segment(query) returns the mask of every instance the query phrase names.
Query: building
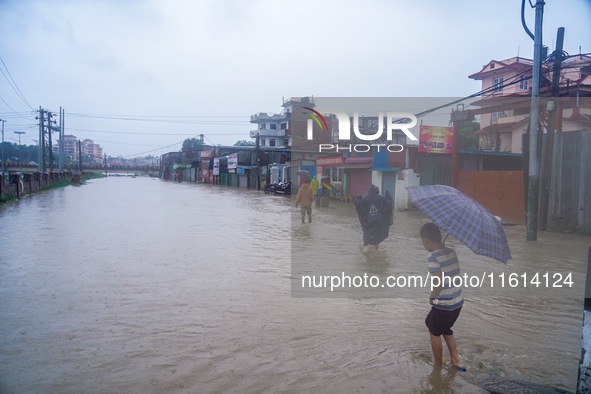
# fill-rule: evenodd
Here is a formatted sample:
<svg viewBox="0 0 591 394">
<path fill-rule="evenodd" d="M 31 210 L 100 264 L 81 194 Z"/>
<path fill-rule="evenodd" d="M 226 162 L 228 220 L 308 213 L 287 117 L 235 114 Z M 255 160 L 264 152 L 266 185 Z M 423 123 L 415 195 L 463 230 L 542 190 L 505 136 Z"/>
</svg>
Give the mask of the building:
<svg viewBox="0 0 591 394">
<path fill-rule="evenodd" d="M 74 135 L 64 135 L 64 154 L 70 156 L 70 158 L 74 159 L 78 157 L 78 141 Z"/>
<path fill-rule="evenodd" d="M 526 133 L 529 126 L 529 118 L 532 88 L 531 83 L 533 60 L 514 57 L 500 61 L 492 60 L 478 72 L 468 77 L 482 82 L 482 99 L 472 104 L 482 109 L 472 112 L 480 115 L 481 129 L 473 133 L 479 136 L 480 150 L 519 154 L 523 152 L 522 135 Z M 552 99 L 551 87 L 553 74 L 553 62 L 544 63 L 542 67 L 539 93 L 540 99 L 540 117 L 544 130 L 569 131 L 580 130 L 591 127 L 591 107 L 589 103 L 591 92 L 591 56 L 577 55 L 565 59 L 562 63 L 559 80 L 558 93 L 559 101 Z M 553 126 L 549 124 L 552 112 L 560 103 L 559 121 Z"/>
<path fill-rule="evenodd" d="M 291 106 L 289 101 L 283 103 L 282 107 L 283 107 L 282 111 L 278 114 L 259 113 L 251 116 L 250 122 L 257 125 L 257 129 L 250 132 L 250 138 L 255 138 L 259 137 L 259 143 L 261 147 L 291 147 L 291 133 L 289 127 L 291 116 Z"/>
<path fill-rule="evenodd" d="M 83 157 L 90 158 L 91 163 L 101 164 L 103 161 L 103 150 L 98 143 L 97 145 L 92 141 L 94 140 L 86 139 L 81 142 L 82 149 L 82 153 Z M 69 156 L 73 160 L 79 160 L 79 150 L 78 139 L 73 135 L 64 135 L 64 153 Z"/>
</svg>

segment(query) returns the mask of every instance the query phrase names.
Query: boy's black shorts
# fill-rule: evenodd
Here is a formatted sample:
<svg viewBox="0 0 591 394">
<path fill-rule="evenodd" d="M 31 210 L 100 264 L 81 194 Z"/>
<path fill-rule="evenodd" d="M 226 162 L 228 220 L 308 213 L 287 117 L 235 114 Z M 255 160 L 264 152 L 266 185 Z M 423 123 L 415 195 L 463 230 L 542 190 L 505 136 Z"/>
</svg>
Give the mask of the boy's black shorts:
<svg viewBox="0 0 591 394">
<path fill-rule="evenodd" d="M 425 320 L 425 323 L 429 330 L 431 334 L 435 336 L 446 335 L 453 335 L 451 328 L 457 319 L 460 313 L 462 307 L 450 311 L 446 310 L 439 309 L 435 307 L 432 307 Z"/>
</svg>

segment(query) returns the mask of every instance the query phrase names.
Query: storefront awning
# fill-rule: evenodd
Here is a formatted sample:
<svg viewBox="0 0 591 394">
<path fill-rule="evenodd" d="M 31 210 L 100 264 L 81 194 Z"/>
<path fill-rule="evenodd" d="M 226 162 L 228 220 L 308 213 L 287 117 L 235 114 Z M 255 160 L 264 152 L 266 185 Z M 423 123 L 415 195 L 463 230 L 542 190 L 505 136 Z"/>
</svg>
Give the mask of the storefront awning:
<svg viewBox="0 0 591 394">
<path fill-rule="evenodd" d="M 391 167 L 393 168 L 387 167 L 375 167 L 368 170 L 371 171 L 380 171 L 384 172 L 389 171 L 397 171 L 403 169 L 402 167 Z"/>
<path fill-rule="evenodd" d="M 337 168 L 342 169 L 346 169 L 344 170 L 351 169 L 362 169 L 360 170 L 369 169 L 367 170 L 371 169 L 372 165 L 372 163 L 357 163 L 353 164 L 346 164 Z"/>
</svg>

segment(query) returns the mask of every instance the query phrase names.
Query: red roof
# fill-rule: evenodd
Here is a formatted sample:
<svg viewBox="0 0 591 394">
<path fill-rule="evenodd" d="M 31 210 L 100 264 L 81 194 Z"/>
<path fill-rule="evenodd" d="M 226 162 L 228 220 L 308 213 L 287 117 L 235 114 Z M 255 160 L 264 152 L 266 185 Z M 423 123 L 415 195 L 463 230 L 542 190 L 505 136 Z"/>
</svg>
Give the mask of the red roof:
<svg viewBox="0 0 591 394">
<path fill-rule="evenodd" d="M 480 80 L 487 74 L 497 72 L 501 70 L 510 69 L 516 69 L 522 71 L 532 67 L 533 62 L 532 60 L 519 57 L 516 57 L 517 61 L 511 63 L 507 63 L 507 60 L 514 59 L 512 58 L 501 61 L 491 60 L 488 64 L 484 65 L 482 69 L 478 72 L 469 76 L 469 78 Z M 495 67 L 492 70 L 490 67 L 493 63 Z"/>
</svg>

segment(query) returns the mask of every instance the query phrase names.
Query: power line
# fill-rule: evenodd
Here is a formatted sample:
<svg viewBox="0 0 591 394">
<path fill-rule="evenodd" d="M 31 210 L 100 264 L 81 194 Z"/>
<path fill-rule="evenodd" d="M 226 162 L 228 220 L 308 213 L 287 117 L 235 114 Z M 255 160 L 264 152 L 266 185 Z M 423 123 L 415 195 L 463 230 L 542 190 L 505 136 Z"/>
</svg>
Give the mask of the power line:
<svg viewBox="0 0 591 394">
<path fill-rule="evenodd" d="M 122 134 L 140 135 L 163 136 L 194 136 L 200 133 L 195 132 L 189 133 L 160 133 L 138 132 L 114 131 L 100 130 L 84 129 L 72 128 L 68 128 L 69 131 L 82 131 L 94 133 Z M 219 133 L 221 134 L 216 133 L 215 135 L 244 135 L 244 133 Z"/>
<path fill-rule="evenodd" d="M 0 95 L 0 100 L 2 100 L 6 105 L 7 106 L 16 114 L 22 118 L 26 119 L 28 118 L 26 118 L 15 111 Z"/>
<path fill-rule="evenodd" d="M 158 147 L 155 145 L 142 144 L 130 143 L 119 142 L 100 140 L 93 140 L 93 142 L 106 143 L 117 144 L 122 145 L 139 146 L 154 147 Z"/>
<path fill-rule="evenodd" d="M 227 117 L 197 117 L 185 116 L 181 117 L 175 116 L 146 116 L 145 118 L 140 116 L 103 115 L 81 114 L 69 113 L 70 116 L 79 117 L 99 119 L 134 121 L 165 123 L 193 124 L 212 125 L 250 125 L 250 123 L 243 120 L 228 120 L 224 121 L 212 120 L 197 120 L 200 119 L 210 118 L 217 119 L 231 119 Z M 231 117 L 234 118 L 245 118 L 243 117 Z M 169 119 L 161 119 L 163 118 L 171 118 Z"/>
<path fill-rule="evenodd" d="M 223 118 L 221 119 L 230 118 L 247 118 L 250 116 L 236 115 L 128 115 L 120 114 L 116 115 L 112 114 L 93 114 L 73 113 L 69 113 L 69 115 L 83 117 L 114 117 L 121 118 L 119 117 L 142 118 Z"/>
<path fill-rule="evenodd" d="M 134 156 L 138 156 L 144 154 L 153 152 L 168 148 L 174 146 L 178 145 L 183 143 L 185 141 L 181 141 L 174 144 L 173 144 L 159 148 L 147 151 L 134 154 L 131 155 L 121 156 L 125 158 Z"/>
<path fill-rule="evenodd" d="M 16 82 L 12 76 L 8 68 L 1 57 L 0 56 L 0 60 L 4 66 L 13 83 L 14 83 L 14 87 L 12 84 L 8 79 L 0 67 L 0 70 L 9 83 L 10 85 L 17 94 L 18 97 L 32 110 L 34 110 L 28 102 L 25 97 L 22 93 Z"/>
</svg>

